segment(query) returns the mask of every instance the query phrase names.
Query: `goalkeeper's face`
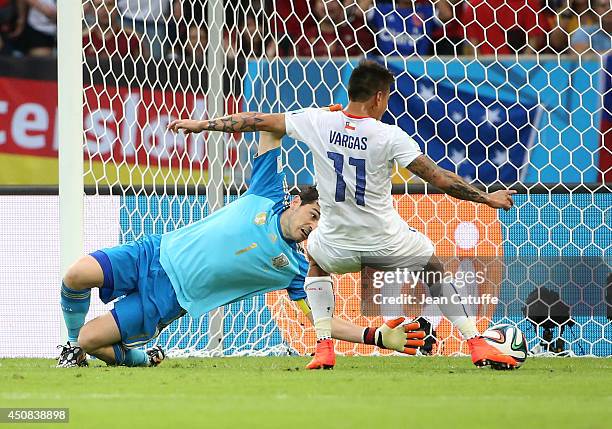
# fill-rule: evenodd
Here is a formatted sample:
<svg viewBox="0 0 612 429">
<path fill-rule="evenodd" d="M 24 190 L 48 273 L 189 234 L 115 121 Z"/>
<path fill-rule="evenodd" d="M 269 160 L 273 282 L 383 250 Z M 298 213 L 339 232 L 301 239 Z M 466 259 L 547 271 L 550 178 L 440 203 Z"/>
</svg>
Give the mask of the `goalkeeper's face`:
<svg viewBox="0 0 612 429">
<path fill-rule="evenodd" d="M 283 235 L 288 239 L 298 242 L 306 240 L 310 233 L 317 227 L 320 216 L 320 207 L 317 201 L 306 204 L 302 204 L 302 200 L 299 196 L 295 196 L 291 202 L 290 206 L 281 216 L 281 226 Z"/>
</svg>

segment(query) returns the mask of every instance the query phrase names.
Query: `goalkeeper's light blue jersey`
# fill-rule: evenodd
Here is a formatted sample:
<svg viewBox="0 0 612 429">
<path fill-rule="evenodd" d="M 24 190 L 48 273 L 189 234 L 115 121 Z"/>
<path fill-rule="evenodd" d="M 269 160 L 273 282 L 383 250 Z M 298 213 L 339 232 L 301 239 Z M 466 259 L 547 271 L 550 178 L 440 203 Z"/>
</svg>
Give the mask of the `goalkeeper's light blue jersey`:
<svg viewBox="0 0 612 429">
<path fill-rule="evenodd" d="M 280 147 L 254 158 L 250 188 L 245 194 L 233 202 L 202 220 L 163 235 L 161 240 L 160 261 L 175 290 L 179 304 L 193 316 L 198 317 L 217 307 L 258 294 L 286 288 L 291 299 L 298 300 L 306 297 L 303 285 L 308 266 L 305 256 L 295 242 L 287 240 L 283 237 L 280 226 L 280 216 L 287 207 L 288 195 L 285 190 L 285 177 L 280 165 Z"/>
</svg>

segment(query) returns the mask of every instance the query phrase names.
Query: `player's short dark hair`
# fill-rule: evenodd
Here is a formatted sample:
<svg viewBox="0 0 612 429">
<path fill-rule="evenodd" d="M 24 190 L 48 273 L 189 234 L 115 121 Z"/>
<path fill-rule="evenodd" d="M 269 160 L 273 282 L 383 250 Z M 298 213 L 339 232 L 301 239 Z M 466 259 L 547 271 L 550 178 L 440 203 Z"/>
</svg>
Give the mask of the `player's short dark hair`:
<svg viewBox="0 0 612 429">
<path fill-rule="evenodd" d="M 380 91 L 384 92 L 389 90 L 395 79 L 394 75 L 385 67 L 374 61 L 368 60 L 364 60 L 354 69 L 350 77 L 348 85 L 348 95 L 350 101 L 365 102 Z"/>
<path fill-rule="evenodd" d="M 303 205 L 310 204 L 315 202 L 319 199 L 319 195 L 318 191 L 315 186 L 309 186 L 300 191 L 299 195 L 301 200 L 301 204 L 299 205 Z"/>
</svg>

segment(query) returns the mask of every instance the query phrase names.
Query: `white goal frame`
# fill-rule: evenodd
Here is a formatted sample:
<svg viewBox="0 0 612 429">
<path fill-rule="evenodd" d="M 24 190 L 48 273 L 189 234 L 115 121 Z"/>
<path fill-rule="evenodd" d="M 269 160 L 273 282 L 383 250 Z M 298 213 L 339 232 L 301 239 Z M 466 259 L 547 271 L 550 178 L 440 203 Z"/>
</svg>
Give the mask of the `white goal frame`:
<svg viewBox="0 0 612 429">
<path fill-rule="evenodd" d="M 57 0 L 57 43 L 58 85 L 58 124 L 59 148 L 59 195 L 60 241 L 60 274 L 64 275 L 71 263 L 83 254 L 83 203 L 84 199 L 83 136 L 83 118 L 82 23 L 82 6 L 76 7 L 73 0 Z M 61 322 L 61 341 L 65 343 L 67 336 L 65 323 Z"/>
</svg>

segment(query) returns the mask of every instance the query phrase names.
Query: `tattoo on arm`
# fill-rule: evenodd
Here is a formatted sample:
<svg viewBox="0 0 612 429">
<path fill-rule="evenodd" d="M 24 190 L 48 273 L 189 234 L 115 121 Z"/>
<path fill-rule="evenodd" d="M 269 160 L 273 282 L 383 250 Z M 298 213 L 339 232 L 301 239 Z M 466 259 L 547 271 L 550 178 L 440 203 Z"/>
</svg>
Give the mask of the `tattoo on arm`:
<svg viewBox="0 0 612 429">
<path fill-rule="evenodd" d="M 444 191 L 448 194 L 456 198 L 464 200 L 478 202 L 483 204 L 486 200 L 485 194 L 481 191 L 472 185 L 468 183 L 454 173 L 448 172 L 448 176 L 449 175 L 455 176 L 450 178 L 451 183 Z"/>
<path fill-rule="evenodd" d="M 217 131 L 217 126 L 218 121 L 216 120 L 208 120 L 207 123 L 206 129 L 209 130 L 213 131 Z"/>
<path fill-rule="evenodd" d="M 449 195 L 459 199 L 482 203 L 486 202 L 486 194 L 467 182 L 457 175 L 436 165 L 431 159 L 424 155 L 420 155 L 407 168 L 422 179 L 435 186 Z"/>
<path fill-rule="evenodd" d="M 240 132 L 255 132 L 260 130 L 258 127 L 264 120 L 259 113 L 241 113 L 239 114 L 231 115 L 218 119 L 208 120 L 205 129 L 211 131 L 218 131 L 227 133 Z"/>
</svg>

